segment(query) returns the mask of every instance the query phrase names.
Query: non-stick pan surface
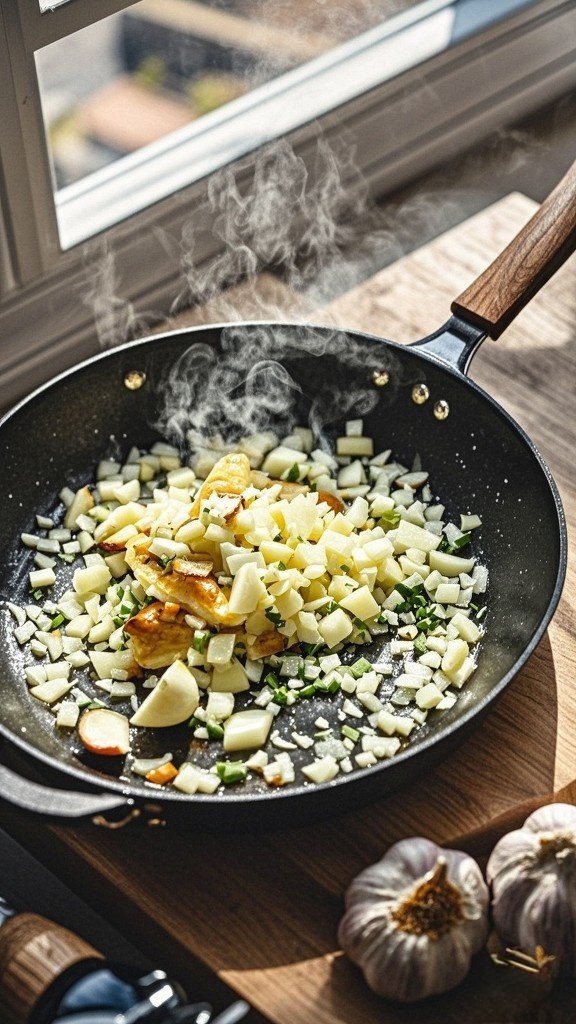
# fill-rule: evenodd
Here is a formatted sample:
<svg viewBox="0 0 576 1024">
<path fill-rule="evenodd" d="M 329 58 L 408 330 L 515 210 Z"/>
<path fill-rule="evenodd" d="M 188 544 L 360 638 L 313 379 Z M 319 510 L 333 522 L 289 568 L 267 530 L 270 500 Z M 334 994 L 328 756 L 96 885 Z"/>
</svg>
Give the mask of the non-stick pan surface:
<svg viewBox="0 0 576 1024">
<path fill-rule="evenodd" d="M 529 656 L 542 635 L 559 599 L 565 570 L 565 528 L 560 499 L 549 471 L 528 437 L 494 401 L 458 371 L 421 349 L 400 346 L 363 335 L 294 325 L 256 324 L 196 329 L 148 339 L 97 357 L 45 386 L 14 410 L 0 426 L 2 531 L 0 596 L 25 604 L 30 560 L 19 543 L 20 532 L 34 529 L 34 514 L 52 512 L 63 483 L 75 487 L 92 479 L 96 462 L 109 455 L 125 455 L 131 446 L 146 447 L 159 438 L 158 421 L 164 419 L 167 376 L 173 368 L 182 380 L 194 362 L 196 346 L 209 346 L 219 360 L 236 359 L 245 345 L 262 340 L 267 347 L 283 339 L 282 364 L 296 387 L 285 385 L 293 423 L 321 422 L 327 437 L 335 437 L 354 410 L 349 399 L 354 394 L 364 413 L 365 432 L 374 437 L 376 450 L 389 448 L 408 466 L 417 453 L 430 474 L 431 489 L 452 514 L 474 511 L 484 523 L 475 552 L 490 570 L 487 618 L 477 670 L 451 711 L 431 714 L 425 728 L 394 759 L 319 786 L 299 782 L 276 792 L 257 779 L 212 797 L 160 791 L 137 779 L 119 777 L 115 765 L 86 760 L 76 740 L 57 733 L 52 713 L 28 695 L 23 669 L 25 657 L 13 640 L 13 622 L 5 606 L 0 618 L 0 732 L 24 751 L 41 768 L 56 767 L 66 785 L 122 794 L 140 801 L 160 798 L 170 818 L 197 826 L 219 828 L 292 823 L 343 810 L 378 797 L 419 774 L 446 753 L 484 713 Z M 157 731 L 137 741 L 136 751 L 143 756 L 171 751 L 178 759 L 188 751 L 189 733 L 186 727 Z M 336 699 L 297 704 L 292 714 L 280 716 L 281 731 L 288 733 L 295 723 L 304 732 L 320 714 L 336 723 Z M 431 398 L 420 406 L 411 399 L 413 385 L 426 382 Z M 145 375 L 145 385 L 133 391 L 126 387 L 126 378 L 135 370 Z M 447 418 L 437 419 L 432 409 L 439 399 L 449 403 Z M 309 752 L 294 751 L 295 764 L 309 762 Z M 366 649 L 369 656 L 387 647 L 380 640 Z M 195 425 L 195 410 L 190 408 L 190 425 Z M 305 354 L 309 342 L 316 355 Z"/>
</svg>

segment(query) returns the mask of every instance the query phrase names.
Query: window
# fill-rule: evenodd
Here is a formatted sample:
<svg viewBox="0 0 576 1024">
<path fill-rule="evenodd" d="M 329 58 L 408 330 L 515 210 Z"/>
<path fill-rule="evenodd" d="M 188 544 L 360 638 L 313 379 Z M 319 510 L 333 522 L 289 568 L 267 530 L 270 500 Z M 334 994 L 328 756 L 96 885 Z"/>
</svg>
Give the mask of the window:
<svg viewBox="0 0 576 1024">
<path fill-rule="evenodd" d="M 128 299 L 149 294 L 161 309 L 171 268 L 152 254 L 151 239 L 156 228 L 177 237 L 185 218 L 205 194 L 212 173 L 285 134 L 306 161 L 320 130 L 328 140 L 345 134 L 356 151 L 358 167 L 375 193 L 395 188 L 496 128 L 570 89 L 576 82 L 576 12 L 573 0 L 138 0 L 0 0 L 0 122 L 3 126 L 0 161 L 0 386 L 11 380 L 7 368 L 26 357 L 40 379 L 47 350 L 55 368 L 90 350 L 90 316 L 77 298 L 85 272 L 85 242 L 96 237 L 106 237 L 122 261 Z M 216 241 L 208 236 L 202 240 L 207 256 Z"/>
</svg>

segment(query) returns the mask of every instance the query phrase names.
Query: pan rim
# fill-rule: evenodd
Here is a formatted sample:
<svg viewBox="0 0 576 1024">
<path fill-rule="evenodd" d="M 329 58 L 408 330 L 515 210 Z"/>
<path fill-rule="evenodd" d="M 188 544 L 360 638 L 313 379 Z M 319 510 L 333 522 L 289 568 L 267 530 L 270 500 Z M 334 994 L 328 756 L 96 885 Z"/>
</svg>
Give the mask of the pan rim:
<svg viewBox="0 0 576 1024">
<path fill-rule="evenodd" d="M 188 335 L 237 327 L 304 328 L 321 331 L 340 332 L 360 339 L 378 343 L 399 351 L 410 351 L 412 356 L 439 367 L 451 377 L 468 386 L 493 409 L 520 438 L 535 458 L 547 482 L 556 511 L 559 546 L 558 567 L 553 591 L 540 623 L 522 653 L 507 672 L 494 685 L 489 692 L 443 731 L 425 738 L 415 747 L 407 747 L 395 757 L 358 772 L 339 776 L 330 782 L 318 785 L 307 783 L 263 793 L 247 794 L 231 792 L 226 795 L 184 794 L 174 790 L 144 791 L 129 783 L 109 778 L 100 778 L 41 750 L 13 732 L 0 721 L 0 735 L 32 759 L 72 779 L 78 785 L 102 792 L 118 793 L 135 802 L 148 802 L 152 796 L 163 803 L 221 809 L 226 803 L 240 809 L 243 805 L 293 801 L 312 793 L 319 794 L 346 784 L 352 787 L 368 777 L 374 777 L 389 767 L 398 765 L 441 742 L 456 738 L 474 717 L 481 716 L 506 688 L 529 659 L 541 640 L 558 606 L 562 594 L 567 568 L 567 531 L 566 518 L 559 490 L 549 466 L 537 447 L 523 428 L 492 396 L 457 368 L 426 349 L 422 344 L 403 344 L 358 330 L 298 321 L 251 320 L 198 325 L 150 335 L 98 353 L 63 371 L 35 389 L 7 412 L 0 420 L 0 428 L 39 396 L 80 371 L 101 361 L 157 342 Z M 378 800 L 388 795 L 384 790 Z"/>
</svg>

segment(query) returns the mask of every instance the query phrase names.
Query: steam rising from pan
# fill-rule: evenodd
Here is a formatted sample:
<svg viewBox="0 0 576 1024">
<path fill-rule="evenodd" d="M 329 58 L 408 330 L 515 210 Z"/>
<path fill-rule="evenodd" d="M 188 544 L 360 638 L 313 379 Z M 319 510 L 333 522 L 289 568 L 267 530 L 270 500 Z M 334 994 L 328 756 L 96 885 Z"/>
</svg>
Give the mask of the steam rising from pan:
<svg viewBox="0 0 576 1024">
<path fill-rule="evenodd" d="M 353 341 L 341 330 L 319 331 L 305 324 L 291 329 L 276 324 L 230 325 L 222 330 L 220 350 L 202 343 L 192 344 L 168 371 L 161 385 L 162 409 L 157 426 L 160 433 L 181 444 L 187 440 L 192 448 L 203 447 L 206 439 L 219 433 L 231 442 L 244 435 L 272 428 L 280 434 L 288 434 L 296 421 L 306 415 L 316 435 L 321 438 L 327 425 L 341 419 L 353 410 L 356 415 L 365 415 L 377 405 L 378 395 L 370 383 L 372 370 L 383 366 L 383 352 L 369 342 Z M 297 369 L 300 361 L 325 356 L 340 363 L 347 386 L 337 387 L 328 381 L 308 400 L 305 390 L 291 375 L 286 364 Z M 400 376 L 393 357 L 387 352 L 385 361 L 393 379 Z M 367 386 L 352 386 L 352 372 L 360 369 Z"/>
</svg>

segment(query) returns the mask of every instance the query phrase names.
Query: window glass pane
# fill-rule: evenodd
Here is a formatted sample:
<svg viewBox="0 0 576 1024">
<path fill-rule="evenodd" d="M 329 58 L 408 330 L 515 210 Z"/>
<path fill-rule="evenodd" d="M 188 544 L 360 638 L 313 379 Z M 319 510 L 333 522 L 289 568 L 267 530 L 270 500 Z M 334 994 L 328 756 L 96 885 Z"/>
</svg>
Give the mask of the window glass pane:
<svg viewBox="0 0 576 1024">
<path fill-rule="evenodd" d="M 40 9 L 42 13 L 48 12 L 61 5 L 70 2 L 70 0 L 38 0 Z"/>
<path fill-rule="evenodd" d="M 421 0 L 201 0 L 143 0 L 119 14 L 110 16 L 39 51 L 36 55 L 45 124 L 52 160 L 55 188 L 60 189 L 194 122 L 211 115 L 215 110 L 401 13 L 418 7 Z M 57 5 L 53 0 L 39 0 L 43 10 Z"/>
</svg>

